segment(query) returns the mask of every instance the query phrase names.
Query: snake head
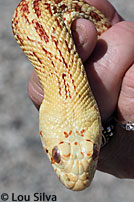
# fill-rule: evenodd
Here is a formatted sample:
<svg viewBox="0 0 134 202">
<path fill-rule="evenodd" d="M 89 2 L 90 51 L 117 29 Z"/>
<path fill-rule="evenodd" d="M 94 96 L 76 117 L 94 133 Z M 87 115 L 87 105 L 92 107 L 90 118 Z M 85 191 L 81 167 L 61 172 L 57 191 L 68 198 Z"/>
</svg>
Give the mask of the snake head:
<svg viewBox="0 0 134 202">
<path fill-rule="evenodd" d="M 60 180 L 68 189 L 75 190 L 82 190 L 89 186 L 93 178 L 96 169 L 100 147 L 101 141 L 101 130 L 100 121 L 99 117 L 94 116 L 95 113 L 98 113 L 95 108 L 92 107 L 93 112 L 90 117 L 87 110 L 85 116 L 85 110 L 75 119 L 77 113 L 72 111 L 72 118 L 69 117 L 68 112 L 66 116 L 66 111 L 71 111 L 68 104 L 66 110 L 58 105 L 58 107 L 49 104 L 44 100 L 40 108 L 40 125 L 41 135 L 43 146 L 56 173 Z"/>
<path fill-rule="evenodd" d="M 48 151 L 47 153 L 51 162 L 52 165 L 60 180 L 68 189 L 75 190 L 82 190 L 89 186 L 91 182 L 94 175 L 95 169 L 96 171 L 96 166 L 98 158 L 99 150 L 98 146 L 91 141 L 86 139 L 80 142 L 75 141 L 71 142 L 67 141 L 66 142 L 62 141 L 60 142 L 52 148 L 47 150 Z"/>
</svg>

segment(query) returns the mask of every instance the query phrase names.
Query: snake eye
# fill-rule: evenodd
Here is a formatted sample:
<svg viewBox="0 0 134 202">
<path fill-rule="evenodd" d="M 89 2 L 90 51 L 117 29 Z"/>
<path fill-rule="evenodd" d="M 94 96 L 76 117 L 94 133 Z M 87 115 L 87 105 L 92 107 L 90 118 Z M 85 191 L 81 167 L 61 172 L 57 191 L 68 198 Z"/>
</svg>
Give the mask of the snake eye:
<svg viewBox="0 0 134 202">
<path fill-rule="evenodd" d="M 55 162 L 58 163 L 61 161 L 61 157 L 57 146 L 55 146 L 52 150 L 52 156 Z"/>
</svg>

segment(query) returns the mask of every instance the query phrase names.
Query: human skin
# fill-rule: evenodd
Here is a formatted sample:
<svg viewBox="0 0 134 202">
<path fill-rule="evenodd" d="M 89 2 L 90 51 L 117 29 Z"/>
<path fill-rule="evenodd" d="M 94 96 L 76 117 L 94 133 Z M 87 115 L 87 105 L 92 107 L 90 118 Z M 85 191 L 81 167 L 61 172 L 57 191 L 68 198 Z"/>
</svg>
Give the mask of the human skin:
<svg viewBox="0 0 134 202">
<path fill-rule="evenodd" d="M 109 20 L 112 26 L 109 30 L 104 33 L 97 39 L 97 34 L 94 25 L 87 20 L 81 19 L 76 20 L 72 25 L 72 34 L 79 54 L 82 59 L 92 91 L 98 104 L 103 124 L 116 112 L 116 117 L 120 122 L 129 121 L 134 122 L 134 22 L 128 22 L 123 20 L 109 2 L 105 0 L 87 0 L 87 2 L 99 9 Z M 111 140 L 100 152 L 97 169 L 121 178 L 134 178 L 134 132 L 128 132 L 121 128 L 119 124 L 116 124 L 113 138 Z M 43 99 L 43 90 L 35 71 L 33 71 L 30 78 L 28 86 L 28 92 L 29 96 L 38 110 Z"/>
</svg>

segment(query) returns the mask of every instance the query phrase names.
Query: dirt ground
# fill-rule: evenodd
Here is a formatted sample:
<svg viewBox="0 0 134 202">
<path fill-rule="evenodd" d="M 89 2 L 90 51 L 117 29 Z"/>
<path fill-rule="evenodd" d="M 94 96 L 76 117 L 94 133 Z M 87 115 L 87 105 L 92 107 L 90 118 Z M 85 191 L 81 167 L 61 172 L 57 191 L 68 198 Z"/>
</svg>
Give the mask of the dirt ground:
<svg viewBox="0 0 134 202">
<path fill-rule="evenodd" d="M 20 0 L 0 0 L 0 199 L 2 193 L 8 193 L 9 197 L 8 201 L 14 201 L 10 194 L 14 193 L 14 200 L 19 194 L 29 196 L 30 195 L 30 201 L 34 201 L 33 196 L 35 192 L 48 195 L 56 195 L 58 202 L 78 201 L 78 202 L 82 201 L 86 202 L 90 201 L 95 202 L 134 202 L 134 180 L 128 180 L 118 179 L 110 175 L 97 171 L 91 187 L 82 192 L 73 192 L 68 190 L 60 183 L 53 170 L 49 162 L 47 157 L 44 153 L 41 143 L 38 130 L 38 113 L 28 97 L 27 92 L 27 85 L 28 79 L 32 70 L 32 66 L 31 65 L 18 46 L 15 41 L 11 30 L 11 20 L 13 12 L 19 1 Z M 115 6 L 123 17 L 128 20 L 134 20 L 134 0 L 112 0 L 111 1 Z M 45 198 L 41 198 L 37 201 L 47 201 L 46 195 Z"/>
</svg>

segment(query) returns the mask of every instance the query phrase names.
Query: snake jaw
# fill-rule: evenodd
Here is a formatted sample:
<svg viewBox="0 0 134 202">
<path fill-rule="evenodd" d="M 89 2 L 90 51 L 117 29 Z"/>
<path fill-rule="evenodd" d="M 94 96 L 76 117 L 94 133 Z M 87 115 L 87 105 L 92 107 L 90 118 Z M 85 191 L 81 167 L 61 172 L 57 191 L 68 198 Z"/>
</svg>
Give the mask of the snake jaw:
<svg viewBox="0 0 134 202">
<path fill-rule="evenodd" d="M 57 164 L 53 164 L 54 169 L 56 173 L 59 178 L 59 180 L 63 183 L 66 188 L 76 191 L 79 191 L 84 189 L 89 186 L 93 178 L 95 172 L 96 166 L 96 162 L 92 162 L 88 163 L 89 162 L 85 160 L 84 162 L 83 160 L 83 163 L 87 163 L 88 164 L 88 168 L 87 170 L 82 172 L 82 173 L 77 175 L 73 173 L 67 172 L 66 169 L 58 169 L 56 165 Z M 77 164 L 76 162 L 77 166 L 79 164 L 80 166 L 81 162 L 81 161 L 76 160 Z M 72 163 L 70 160 L 70 164 L 76 164 L 74 162 Z"/>
</svg>

